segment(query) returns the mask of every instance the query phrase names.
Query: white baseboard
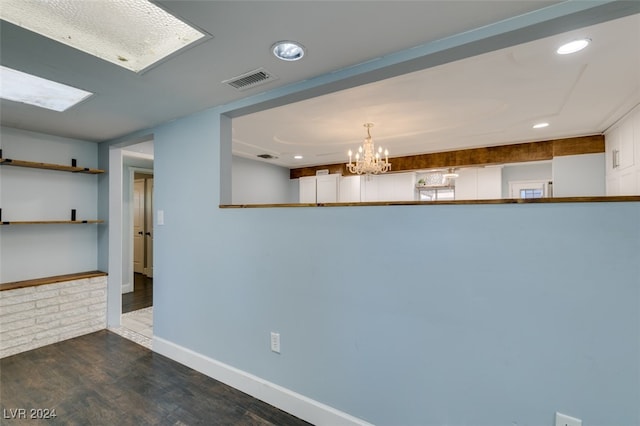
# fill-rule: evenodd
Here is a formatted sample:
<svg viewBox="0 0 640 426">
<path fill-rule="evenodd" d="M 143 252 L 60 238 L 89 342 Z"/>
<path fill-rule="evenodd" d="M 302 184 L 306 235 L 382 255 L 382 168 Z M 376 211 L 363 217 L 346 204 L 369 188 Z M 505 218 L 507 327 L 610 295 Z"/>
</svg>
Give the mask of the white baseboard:
<svg viewBox="0 0 640 426">
<path fill-rule="evenodd" d="M 122 294 L 128 293 L 134 291 L 134 287 L 133 282 L 127 282 L 129 283 L 124 283 L 122 286 Z"/>
<path fill-rule="evenodd" d="M 315 425 L 346 426 L 372 426 L 370 423 L 355 417 L 256 376 L 210 358 L 161 338 L 154 336 L 153 341 L 153 347 L 154 351 L 241 391 Z"/>
</svg>

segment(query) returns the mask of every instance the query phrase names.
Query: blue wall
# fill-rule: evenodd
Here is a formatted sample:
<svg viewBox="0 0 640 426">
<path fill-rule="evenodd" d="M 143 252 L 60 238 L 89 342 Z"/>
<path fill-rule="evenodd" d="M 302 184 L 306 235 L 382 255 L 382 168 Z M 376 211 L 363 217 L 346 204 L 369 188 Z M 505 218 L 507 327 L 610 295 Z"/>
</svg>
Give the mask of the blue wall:
<svg viewBox="0 0 640 426">
<path fill-rule="evenodd" d="M 155 228 L 154 334 L 159 337 L 238 368 L 378 425 L 550 425 L 556 410 L 581 418 L 588 425 L 639 425 L 640 372 L 640 202 L 617 203 L 238 209 L 219 209 L 219 112 L 214 109 L 155 128 L 155 207 L 165 211 L 165 225 Z M 281 333 L 282 352 L 279 356 L 269 351 L 269 331 Z"/>
</svg>

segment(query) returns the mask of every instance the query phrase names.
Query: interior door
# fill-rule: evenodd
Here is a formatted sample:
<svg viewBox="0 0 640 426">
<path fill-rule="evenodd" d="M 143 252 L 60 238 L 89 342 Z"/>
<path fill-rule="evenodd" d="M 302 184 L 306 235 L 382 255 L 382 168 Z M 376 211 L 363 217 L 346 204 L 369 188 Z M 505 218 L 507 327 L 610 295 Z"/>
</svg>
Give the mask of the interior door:
<svg viewBox="0 0 640 426">
<path fill-rule="evenodd" d="M 146 228 L 145 233 L 146 255 L 146 260 L 145 275 L 151 278 L 153 277 L 153 191 L 154 179 L 149 177 L 146 181 L 146 192 L 145 213 L 146 221 L 145 219 Z"/>
<path fill-rule="evenodd" d="M 134 179 L 133 196 L 133 249 L 134 253 L 133 258 L 133 268 L 135 273 L 144 273 L 145 241 L 145 184 L 144 179 Z"/>
</svg>

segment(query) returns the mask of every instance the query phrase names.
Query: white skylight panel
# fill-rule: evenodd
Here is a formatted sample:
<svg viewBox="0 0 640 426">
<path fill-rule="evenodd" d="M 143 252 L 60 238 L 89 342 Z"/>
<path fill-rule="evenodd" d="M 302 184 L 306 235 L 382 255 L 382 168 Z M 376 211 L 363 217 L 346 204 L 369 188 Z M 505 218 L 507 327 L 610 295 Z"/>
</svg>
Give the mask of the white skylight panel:
<svg viewBox="0 0 640 426">
<path fill-rule="evenodd" d="M 38 77 L 2 66 L 0 66 L 0 96 L 1 98 L 62 112 L 92 95 L 90 92 Z"/>
<path fill-rule="evenodd" d="M 195 29 L 147 0 L 110 0 L 90 1 L 68 0 L 43 0 L 39 1 L 17 0 L 2 0 L 0 11 L 0 18 L 4 20 L 133 71 L 138 72 L 184 47 L 204 37 L 203 33 Z"/>
</svg>

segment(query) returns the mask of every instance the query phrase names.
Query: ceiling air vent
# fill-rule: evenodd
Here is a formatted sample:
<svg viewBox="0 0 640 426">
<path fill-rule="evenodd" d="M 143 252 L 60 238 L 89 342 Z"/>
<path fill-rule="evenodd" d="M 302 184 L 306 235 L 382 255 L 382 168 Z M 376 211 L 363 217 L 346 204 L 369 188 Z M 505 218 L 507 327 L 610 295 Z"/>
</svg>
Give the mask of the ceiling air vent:
<svg viewBox="0 0 640 426">
<path fill-rule="evenodd" d="M 278 77 L 263 68 L 257 69 L 236 77 L 226 80 L 222 82 L 231 86 L 239 90 L 244 90 L 276 80 Z"/>
<path fill-rule="evenodd" d="M 265 159 L 276 159 L 279 158 L 270 154 L 258 154 L 257 157 Z"/>
</svg>

